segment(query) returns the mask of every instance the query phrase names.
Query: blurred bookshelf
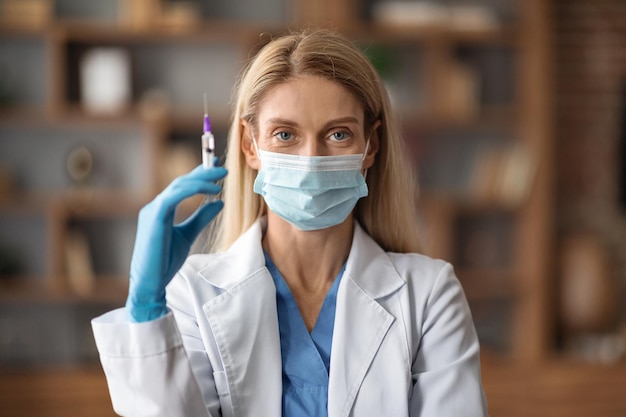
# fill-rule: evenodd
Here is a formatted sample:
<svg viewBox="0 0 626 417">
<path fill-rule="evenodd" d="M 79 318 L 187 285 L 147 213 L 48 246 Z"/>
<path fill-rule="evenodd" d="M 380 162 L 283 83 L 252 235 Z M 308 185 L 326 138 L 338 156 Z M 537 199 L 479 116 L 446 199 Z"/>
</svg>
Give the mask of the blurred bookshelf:
<svg viewBox="0 0 626 417">
<path fill-rule="evenodd" d="M 549 105 L 550 98 L 547 14 L 545 1 L 497 0 L 414 2 L 374 0 L 273 0 L 262 5 L 250 0 L 219 1 L 184 1 L 130 0 L 90 2 L 75 0 L 0 0 L 0 145 L 0 265 L 0 305 L 5 325 L 21 317 L 8 311 L 29 311 L 29 307 L 78 310 L 83 331 L 93 311 L 123 305 L 137 212 L 176 174 L 199 163 L 198 141 L 202 116 L 202 92 L 208 92 L 220 155 L 224 150 L 232 88 L 237 75 L 254 51 L 273 36 L 299 27 L 322 26 L 340 30 L 365 50 L 387 84 L 396 111 L 401 120 L 408 149 L 421 183 L 420 211 L 427 254 L 452 261 L 469 299 L 485 356 L 526 364 L 556 356 L 553 330 L 554 312 L 549 308 L 553 283 L 551 257 L 553 205 Z M 113 108 L 89 103 L 87 68 L 93 52 L 111 56 L 127 87 Z M 62 355 L 62 363 L 94 364 L 93 345 L 90 354 Z M 5 338 L 0 364 L 11 365 L 15 339 Z M 58 360 L 33 353 L 30 361 L 35 365 Z"/>
<path fill-rule="evenodd" d="M 0 165 L 3 185 L 0 204 L 3 227 L 0 238 L 9 269 L 0 273 L 0 300 L 24 303 L 45 299 L 54 304 L 77 302 L 121 305 L 125 297 L 127 274 L 137 211 L 177 174 L 198 164 L 197 139 L 202 112 L 202 91 L 209 92 L 209 107 L 219 138 L 226 139 L 231 92 L 237 74 L 254 51 L 274 35 L 297 27 L 322 25 L 342 31 L 364 49 L 387 84 L 421 183 L 420 212 L 423 218 L 426 253 L 452 261 L 466 290 L 486 353 L 517 360 L 532 360 L 553 355 L 550 329 L 552 318 L 546 304 L 550 292 L 549 257 L 551 230 L 547 225 L 552 215 L 549 125 L 540 110 L 548 100 L 544 29 L 537 2 L 491 1 L 429 3 L 358 0 L 308 2 L 304 0 L 274 0 L 263 8 L 248 0 L 228 2 L 184 1 L 114 1 L 91 3 L 76 1 L 0 1 L 0 69 L 6 76 L 0 86 Z M 126 89 L 114 108 L 89 103 L 88 61 L 110 54 Z M 219 140 L 218 154 L 223 154 L 224 140 Z"/>
</svg>

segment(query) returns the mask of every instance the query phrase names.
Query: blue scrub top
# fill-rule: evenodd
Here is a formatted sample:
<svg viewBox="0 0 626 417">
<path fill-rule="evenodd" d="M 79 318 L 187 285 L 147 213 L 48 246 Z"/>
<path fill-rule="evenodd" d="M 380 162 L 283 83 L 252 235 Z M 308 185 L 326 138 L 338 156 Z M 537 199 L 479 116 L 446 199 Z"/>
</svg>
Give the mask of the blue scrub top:
<svg viewBox="0 0 626 417">
<path fill-rule="evenodd" d="M 344 264 L 329 291 L 325 299 L 313 330 L 309 333 L 291 291 L 280 273 L 267 254 L 265 253 L 266 265 L 275 283 L 282 361 L 283 388 L 282 417 L 303 417 L 310 416 L 321 417 L 329 415 L 327 410 L 330 358 L 338 287 L 345 268 Z"/>
</svg>

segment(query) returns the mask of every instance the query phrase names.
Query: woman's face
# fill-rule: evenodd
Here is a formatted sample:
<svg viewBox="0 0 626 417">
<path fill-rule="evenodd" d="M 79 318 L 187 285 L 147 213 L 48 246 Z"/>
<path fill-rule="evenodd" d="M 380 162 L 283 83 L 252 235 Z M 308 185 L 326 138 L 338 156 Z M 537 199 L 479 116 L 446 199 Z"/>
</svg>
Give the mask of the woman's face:
<svg viewBox="0 0 626 417">
<path fill-rule="evenodd" d="M 362 104 L 344 87 L 338 83 L 316 76 L 301 76 L 277 86 L 270 90 L 261 102 L 257 116 L 258 128 L 254 136 L 260 150 L 298 155 L 315 156 L 323 156 L 357 154 L 365 152 L 367 140 L 371 139 L 362 168 L 368 168 L 373 163 L 375 154 L 378 148 L 378 140 L 374 134 L 367 138 L 364 129 L 364 110 Z M 253 127 L 244 123 L 245 132 L 242 147 L 251 168 L 260 169 L 259 162 L 251 142 Z"/>
</svg>

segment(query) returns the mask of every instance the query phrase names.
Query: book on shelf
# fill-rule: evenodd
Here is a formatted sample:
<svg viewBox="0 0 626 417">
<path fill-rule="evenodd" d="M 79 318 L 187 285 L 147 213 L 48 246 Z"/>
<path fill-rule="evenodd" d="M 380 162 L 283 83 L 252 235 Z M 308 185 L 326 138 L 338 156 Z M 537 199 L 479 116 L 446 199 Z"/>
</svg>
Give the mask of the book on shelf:
<svg viewBox="0 0 626 417">
<path fill-rule="evenodd" d="M 71 230 L 68 233 L 65 249 L 66 267 L 67 278 L 69 286 L 72 292 L 80 296 L 87 296 L 92 295 L 95 283 L 95 279 L 88 240 L 83 231 Z"/>
<path fill-rule="evenodd" d="M 522 203 L 527 197 L 531 188 L 536 169 L 535 163 L 529 151 L 522 144 L 517 143 L 504 146 L 494 147 L 486 146 L 478 152 L 473 165 L 469 188 L 469 193 L 472 198 L 478 201 L 499 204 L 513 207 Z"/>
</svg>

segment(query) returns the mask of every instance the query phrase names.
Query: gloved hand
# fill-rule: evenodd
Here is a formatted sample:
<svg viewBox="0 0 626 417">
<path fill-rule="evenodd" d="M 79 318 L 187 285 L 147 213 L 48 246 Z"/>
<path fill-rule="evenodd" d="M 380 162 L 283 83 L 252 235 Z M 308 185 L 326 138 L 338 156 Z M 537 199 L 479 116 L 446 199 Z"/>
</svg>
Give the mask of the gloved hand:
<svg viewBox="0 0 626 417">
<path fill-rule="evenodd" d="M 193 243 L 204 227 L 216 216 L 223 206 L 223 202 L 219 200 L 204 204 L 182 223 L 174 226 L 174 217 L 177 207 L 184 199 L 199 194 L 218 194 L 222 188 L 214 182 L 226 176 L 227 172 L 225 168 L 219 167 L 208 169 L 199 166 L 189 173 L 177 178 L 170 184 L 152 201 L 142 208 L 139 214 L 137 233 L 131 263 L 129 292 L 126 304 L 129 319 L 134 322 L 141 322 L 155 319 L 167 314 L 165 288 L 183 264 Z"/>
</svg>

